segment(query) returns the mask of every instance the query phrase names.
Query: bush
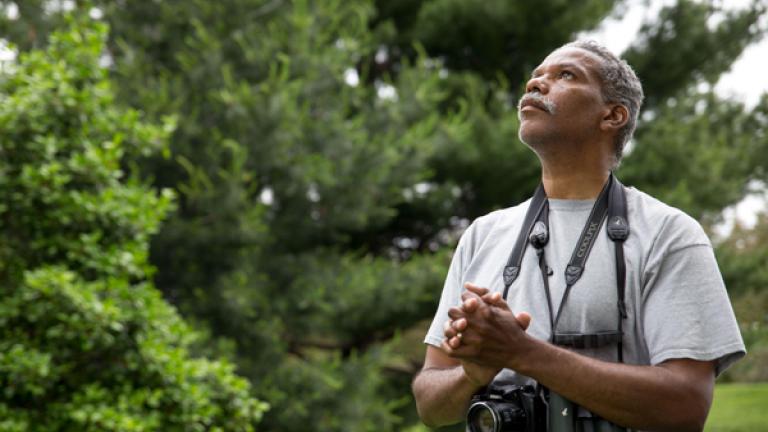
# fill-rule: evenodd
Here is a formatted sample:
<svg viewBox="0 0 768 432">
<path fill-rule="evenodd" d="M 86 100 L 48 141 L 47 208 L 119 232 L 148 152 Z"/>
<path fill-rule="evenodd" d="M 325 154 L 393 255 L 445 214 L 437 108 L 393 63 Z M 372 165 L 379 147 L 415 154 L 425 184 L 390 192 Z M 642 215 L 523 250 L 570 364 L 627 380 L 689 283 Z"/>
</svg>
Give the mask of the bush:
<svg viewBox="0 0 768 432">
<path fill-rule="evenodd" d="M 117 108 L 105 70 L 100 67 L 107 27 L 87 20 L 70 19 L 68 29 L 53 35 L 46 50 L 27 53 L 0 77 L 0 220 L 0 290 L 0 419 L 0 430 L 65 431 L 103 430 L 126 431 L 171 430 L 197 431 L 254 430 L 267 405 L 250 397 L 250 383 L 234 374 L 232 364 L 193 358 L 189 349 L 196 336 L 150 282 L 152 270 L 147 261 L 149 239 L 173 204 L 173 194 L 167 191 L 155 192 L 130 171 L 131 162 L 165 149 L 173 118 L 160 125 L 143 123 L 141 112 Z"/>
</svg>

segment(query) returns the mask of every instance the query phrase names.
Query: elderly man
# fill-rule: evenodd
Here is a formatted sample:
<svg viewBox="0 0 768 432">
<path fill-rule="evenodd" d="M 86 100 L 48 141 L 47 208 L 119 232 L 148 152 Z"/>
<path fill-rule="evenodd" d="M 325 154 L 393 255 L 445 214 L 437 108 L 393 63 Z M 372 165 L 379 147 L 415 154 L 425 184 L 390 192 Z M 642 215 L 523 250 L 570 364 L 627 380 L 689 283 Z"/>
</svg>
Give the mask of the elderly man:
<svg viewBox="0 0 768 432">
<path fill-rule="evenodd" d="M 589 429 L 583 421 L 603 421 L 615 429 L 664 430 L 702 430 L 709 411 L 716 376 L 746 353 L 709 240 L 695 219 L 633 188 L 625 188 L 611 174 L 634 130 L 643 95 L 641 85 L 631 67 L 595 42 L 574 42 L 555 50 L 534 71 L 519 105 L 519 138 L 539 156 L 542 168 L 542 185 L 530 201 L 478 218 L 462 236 L 452 261 L 436 315 L 425 340 L 427 349 L 424 367 L 412 383 L 419 413 L 426 425 L 439 426 L 463 421 L 473 396 L 494 387 L 534 385 L 533 396 L 549 404 L 548 421 L 551 431 L 559 417 L 573 418 L 574 429 Z M 572 405 L 554 405 L 553 397 L 566 401 Z"/>
</svg>

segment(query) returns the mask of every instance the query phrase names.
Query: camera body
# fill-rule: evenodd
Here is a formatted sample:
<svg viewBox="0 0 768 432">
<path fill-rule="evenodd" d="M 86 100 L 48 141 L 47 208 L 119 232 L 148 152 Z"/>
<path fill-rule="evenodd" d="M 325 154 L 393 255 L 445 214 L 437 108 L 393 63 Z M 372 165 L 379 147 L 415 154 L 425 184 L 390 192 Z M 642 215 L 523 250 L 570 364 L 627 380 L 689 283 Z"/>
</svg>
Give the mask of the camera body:
<svg viewBox="0 0 768 432">
<path fill-rule="evenodd" d="M 610 432 L 627 432 L 626 428 L 619 426 L 597 416 L 582 408 L 558 394 L 547 390 L 539 391 L 533 386 L 504 385 L 492 386 L 472 397 L 467 414 L 467 432 L 585 432 L 589 431 Z"/>
<path fill-rule="evenodd" d="M 504 385 L 502 386 L 491 386 L 484 392 L 473 396 L 467 414 L 467 432 L 547 432 L 547 408 L 540 394 L 538 394 L 533 386 Z"/>
</svg>

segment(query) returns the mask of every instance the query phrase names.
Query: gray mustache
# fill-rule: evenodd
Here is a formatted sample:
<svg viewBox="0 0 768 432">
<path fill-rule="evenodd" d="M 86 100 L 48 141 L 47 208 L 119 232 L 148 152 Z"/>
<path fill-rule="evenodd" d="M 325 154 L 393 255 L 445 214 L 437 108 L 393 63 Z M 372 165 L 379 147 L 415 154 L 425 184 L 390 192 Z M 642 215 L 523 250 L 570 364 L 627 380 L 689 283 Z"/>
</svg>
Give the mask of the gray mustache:
<svg viewBox="0 0 768 432">
<path fill-rule="evenodd" d="M 556 110 L 556 104 L 544 96 L 537 92 L 530 92 L 532 93 L 527 93 L 522 96 L 518 104 L 518 112 L 522 107 L 522 103 L 530 100 L 535 101 L 546 110 L 549 114 L 554 114 Z"/>
</svg>

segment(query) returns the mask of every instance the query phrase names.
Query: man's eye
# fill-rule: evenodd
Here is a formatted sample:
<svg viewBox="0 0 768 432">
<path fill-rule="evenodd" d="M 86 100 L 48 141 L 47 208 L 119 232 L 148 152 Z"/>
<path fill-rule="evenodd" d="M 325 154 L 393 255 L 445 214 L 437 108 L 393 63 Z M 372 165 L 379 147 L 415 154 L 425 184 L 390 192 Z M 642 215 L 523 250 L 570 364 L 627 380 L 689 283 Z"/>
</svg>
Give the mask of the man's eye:
<svg viewBox="0 0 768 432">
<path fill-rule="evenodd" d="M 560 78 L 569 79 L 569 80 L 575 78 L 575 76 L 572 72 L 568 71 L 561 71 L 559 75 L 560 75 Z"/>
</svg>

